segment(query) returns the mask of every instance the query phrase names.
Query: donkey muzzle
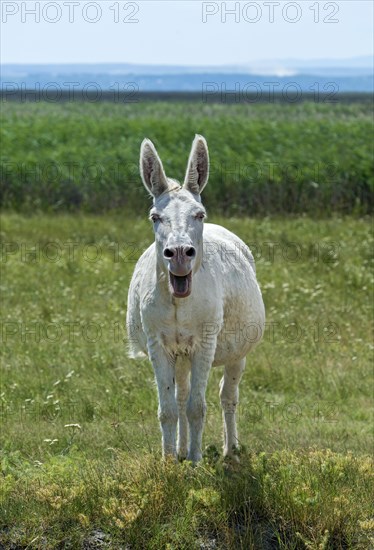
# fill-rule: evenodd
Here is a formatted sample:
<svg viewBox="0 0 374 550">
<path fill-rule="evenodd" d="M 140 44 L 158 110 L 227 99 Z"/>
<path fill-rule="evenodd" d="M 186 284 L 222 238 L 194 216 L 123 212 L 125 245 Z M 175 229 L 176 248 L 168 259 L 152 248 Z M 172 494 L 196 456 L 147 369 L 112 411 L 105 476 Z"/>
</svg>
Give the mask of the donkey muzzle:
<svg viewBox="0 0 374 550">
<path fill-rule="evenodd" d="M 173 295 L 180 298 L 189 296 L 191 292 L 192 272 L 192 261 L 196 256 L 196 250 L 193 246 L 187 245 L 189 246 L 168 246 L 163 250 L 164 258 L 168 261 L 169 275 L 169 282 Z"/>
</svg>

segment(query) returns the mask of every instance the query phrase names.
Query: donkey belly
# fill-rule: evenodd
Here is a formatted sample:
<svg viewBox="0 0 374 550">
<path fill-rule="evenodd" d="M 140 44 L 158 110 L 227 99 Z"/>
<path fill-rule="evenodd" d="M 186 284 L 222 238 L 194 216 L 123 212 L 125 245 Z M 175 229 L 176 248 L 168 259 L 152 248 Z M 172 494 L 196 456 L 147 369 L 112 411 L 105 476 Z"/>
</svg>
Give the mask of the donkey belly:
<svg viewBox="0 0 374 550">
<path fill-rule="evenodd" d="M 239 295 L 237 299 L 233 299 L 226 305 L 223 325 L 218 336 L 214 365 L 221 365 L 236 361 L 242 358 L 253 349 L 262 338 L 264 333 L 265 323 L 265 313 L 261 294 L 256 282 L 254 280 L 252 290 L 248 289 L 248 295 L 244 297 Z"/>
<path fill-rule="evenodd" d="M 217 250 L 223 250 L 225 255 L 215 254 L 211 259 L 214 271 L 219 273 L 221 271 L 223 302 L 223 324 L 218 336 L 214 365 L 226 364 L 240 359 L 253 349 L 263 336 L 265 324 L 265 311 L 261 292 L 256 279 L 253 256 L 245 243 L 234 234 L 219 226 L 210 225 L 207 235 L 211 242 L 216 243 Z"/>
</svg>

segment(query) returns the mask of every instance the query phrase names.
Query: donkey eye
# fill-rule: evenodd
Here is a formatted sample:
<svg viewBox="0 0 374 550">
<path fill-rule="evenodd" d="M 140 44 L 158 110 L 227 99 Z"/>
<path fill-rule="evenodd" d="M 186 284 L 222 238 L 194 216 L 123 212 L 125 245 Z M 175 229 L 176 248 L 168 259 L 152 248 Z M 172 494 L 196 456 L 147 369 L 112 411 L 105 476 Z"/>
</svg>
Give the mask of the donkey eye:
<svg viewBox="0 0 374 550">
<path fill-rule="evenodd" d="M 202 212 L 198 212 L 200 213 L 196 214 L 195 218 L 201 220 L 203 220 L 205 218 L 205 214 Z"/>
<path fill-rule="evenodd" d="M 155 222 L 156 224 L 156 222 L 161 220 L 160 216 L 157 214 L 151 214 L 150 218 L 154 224 Z"/>
</svg>

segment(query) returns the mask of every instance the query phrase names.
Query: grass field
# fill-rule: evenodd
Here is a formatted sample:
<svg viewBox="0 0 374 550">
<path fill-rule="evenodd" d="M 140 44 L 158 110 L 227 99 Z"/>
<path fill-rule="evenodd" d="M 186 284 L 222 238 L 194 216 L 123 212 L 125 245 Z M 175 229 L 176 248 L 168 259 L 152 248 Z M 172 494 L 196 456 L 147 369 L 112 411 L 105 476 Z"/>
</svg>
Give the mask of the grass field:
<svg viewBox="0 0 374 550">
<path fill-rule="evenodd" d="M 302 216 L 291 218 L 219 218 L 211 208 L 210 219 L 233 230 L 253 248 L 267 312 L 267 328 L 263 342 L 249 358 L 242 383 L 238 424 L 242 449 L 240 466 L 227 465 L 221 457 L 221 417 L 218 395 L 221 368 L 212 370 L 208 390 L 208 415 L 204 436 L 205 458 L 195 469 L 189 463 L 177 464 L 160 461 L 160 434 L 157 418 L 157 398 L 151 366 L 147 361 L 129 361 L 126 356 L 125 312 L 128 286 L 135 260 L 152 240 L 152 230 L 146 219 L 147 199 L 142 190 L 142 217 L 129 219 L 119 212 L 109 215 L 68 214 L 27 216 L 8 212 L 2 216 L 2 371 L 1 375 L 2 455 L 0 548 L 161 548 L 176 549 L 277 548 L 323 549 L 370 548 L 374 544 L 372 443 L 372 264 L 372 234 L 369 219 L 337 216 L 318 221 Z M 165 146 L 172 147 L 175 132 L 163 136 Z M 36 140 L 46 140 L 48 136 L 35 127 Z M 22 118 L 19 112 L 8 115 L 19 125 Z M 128 134 L 133 131 L 131 120 L 126 122 Z M 138 128 L 139 138 L 146 128 L 146 123 Z M 350 112 L 341 119 L 354 121 Z"/>
<path fill-rule="evenodd" d="M 358 100 L 351 103 L 253 104 L 227 105 L 169 101 L 125 105 L 109 103 L 5 103 L 2 110 L 0 199 L 3 210 L 1 229 L 1 406 L 0 549 L 204 549 L 366 549 L 374 546 L 372 431 L 372 332 L 373 234 L 368 215 L 372 210 L 374 178 L 372 160 L 372 102 Z M 156 389 L 149 361 L 127 359 L 125 323 L 127 292 L 135 262 L 154 237 L 147 218 L 148 199 L 138 175 L 139 144 L 146 135 L 156 143 L 168 175 L 182 180 L 194 133 L 204 134 L 210 147 L 211 177 L 203 196 L 211 220 L 236 232 L 253 250 L 268 315 L 264 342 L 249 357 L 241 388 L 238 422 L 241 448 L 240 466 L 224 462 L 221 451 L 221 414 L 217 390 L 222 368 L 212 369 L 209 383 L 204 460 L 197 466 L 161 461 Z"/>
</svg>

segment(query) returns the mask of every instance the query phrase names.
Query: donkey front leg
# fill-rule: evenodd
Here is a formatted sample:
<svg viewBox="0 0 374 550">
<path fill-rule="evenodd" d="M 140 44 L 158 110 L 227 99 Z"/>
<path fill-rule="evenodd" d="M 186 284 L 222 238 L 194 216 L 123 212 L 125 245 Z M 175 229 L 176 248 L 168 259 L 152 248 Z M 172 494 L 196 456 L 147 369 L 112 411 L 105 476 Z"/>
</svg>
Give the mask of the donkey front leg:
<svg viewBox="0 0 374 550">
<path fill-rule="evenodd" d="M 224 375 L 220 383 L 220 398 L 223 411 L 224 433 L 224 456 L 233 456 L 234 452 L 238 445 L 238 439 L 236 421 L 236 410 L 239 399 L 239 385 L 245 366 L 246 360 L 244 357 L 243 359 L 225 366 Z"/>
<path fill-rule="evenodd" d="M 188 422 L 186 410 L 187 403 L 190 392 L 190 383 L 189 379 L 190 375 L 190 361 L 185 357 L 181 356 L 177 358 L 175 370 L 176 386 L 176 397 L 178 409 L 178 437 L 177 448 L 178 458 L 182 460 L 187 457 L 188 447 Z"/>
<path fill-rule="evenodd" d="M 160 345 L 157 344 L 153 345 L 149 345 L 149 354 L 155 374 L 157 384 L 159 401 L 158 415 L 161 426 L 162 434 L 162 444 L 163 456 L 169 455 L 176 456 L 176 432 L 178 415 L 177 406 L 175 395 L 175 358 L 167 354 Z"/>
<path fill-rule="evenodd" d="M 210 353 L 200 353 L 195 355 L 191 362 L 191 384 L 190 395 L 187 406 L 187 414 L 190 431 L 190 443 L 189 447 L 188 460 L 195 462 L 199 461 L 202 457 L 202 437 L 206 413 L 206 402 L 205 398 L 206 390 L 209 374 L 213 360 Z"/>
</svg>

